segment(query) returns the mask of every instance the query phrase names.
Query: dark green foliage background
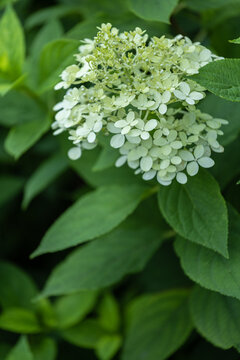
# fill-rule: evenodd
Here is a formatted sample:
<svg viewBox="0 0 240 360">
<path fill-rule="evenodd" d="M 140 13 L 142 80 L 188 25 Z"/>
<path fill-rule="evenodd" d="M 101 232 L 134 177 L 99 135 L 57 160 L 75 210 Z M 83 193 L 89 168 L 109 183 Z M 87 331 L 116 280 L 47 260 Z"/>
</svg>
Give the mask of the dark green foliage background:
<svg viewBox="0 0 240 360">
<path fill-rule="evenodd" d="M 240 176 L 240 84 L 240 27 L 240 0 L 227 0 L 80 0 L 36 1 L 32 0 L 0 0 L 0 237 L 0 360 L 61 360 L 90 359 L 153 360 L 235 360 L 239 359 L 240 341 L 240 187 L 238 183 Z M 143 181 L 126 167 L 117 170 L 113 165 L 117 154 L 110 153 L 103 138 L 97 149 L 85 152 L 80 160 L 73 162 L 68 159 L 66 153 L 70 145 L 64 135 L 54 137 L 50 128 L 54 116 L 52 107 L 61 97 L 61 93 L 52 90 L 65 66 L 71 64 L 80 40 L 93 37 L 102 22 L 110 22 L 122 31 L 133 29 L 137 26 L 147 30 L 150 36 L 174 36 L 180 33 L 202 43 L 216 53 L 229 59 L 207 65 L 193 78 L 211 92 L 200 104 L 202 110 L 229 121 L 221 142 L 225 148 L 224 154 L 215 154 L 216 165 L 208 172 L 202 171 L 185 185 L 174 183 L 167 188 Z"/>
</svg>

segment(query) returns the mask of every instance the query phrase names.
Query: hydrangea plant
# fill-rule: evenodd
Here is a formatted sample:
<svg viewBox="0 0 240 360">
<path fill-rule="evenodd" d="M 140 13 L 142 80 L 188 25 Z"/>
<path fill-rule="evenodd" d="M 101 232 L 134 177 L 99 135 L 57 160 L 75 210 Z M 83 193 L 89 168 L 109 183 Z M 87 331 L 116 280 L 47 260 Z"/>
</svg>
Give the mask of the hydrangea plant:
<svg viewBox="0 0 240 360">
<path fill-rule="evenodd" d="M 66 130 L 74 146 L 67 152 L 72 161 L 80 158 L 83 149 L 93 149 L 98 143 L 98 134 L 103 133 L 110 138 L 110 146 L 119 150 L 119 157 L 115 164 L 118 168 L 127 162 L 128 166 L 135 170 L 135 174 L 141 173 L 144 180 L 156 179 L 161 185 L 170 185 L 174 177 L 180 184 L 186 184 L 188 175 L 193 176 L 198 173 L 199 167 L 209 168 L 215 165 L 210 153 L 224 151 L 217 138 L 223 134 L 221 126 L 228 123 L 226 120 L 214 117 L 209 114 L 201 112 L 197 107 L 198 102 L 204 98 L 206 89 L 195 82 L 189 76 L 198 73 L 201 67 L 220 58 L 198 42 L 192 42 L 189 38 L 178 35 L 171 39 L 164 36 L 149 38 L 146 32 L 137 27 L 134 31 L 119 33 L 118 29 L 109 23 L 102 24 L 94 40 L 86 39 L 75 56 L 77 63 L 67 67 L 61 74 L 61 81 L 55 86 L 56 90 L 63 88 L 67 90 L 63 100 L 53 107 L 57 112 L 52 126 L 56 135 Z"/>
</svg>

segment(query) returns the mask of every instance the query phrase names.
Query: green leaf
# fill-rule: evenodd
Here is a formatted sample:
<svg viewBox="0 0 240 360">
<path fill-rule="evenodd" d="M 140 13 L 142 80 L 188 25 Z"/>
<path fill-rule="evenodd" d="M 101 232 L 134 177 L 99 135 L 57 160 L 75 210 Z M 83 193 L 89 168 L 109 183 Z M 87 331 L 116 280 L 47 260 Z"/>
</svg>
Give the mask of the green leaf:
<svg viewBox="0 0 240 360">
<path fill-rule="evenodd" d="M 34 356 L 34 360 L 55 360 L 56 358 L 57 352 L 57 348 L 56 344 L 52 339 L 45 337 L 43 338 L 36 338 L 32 339 L 31 344 L 31 349 Z"/>
<path fill-rule="evenodd" d="M 42 329 L 39 324 L 36 316 L 34 312 L 33 311 L 21 308 L 7 308 L 0 316 L 0 328 L 4 330 L 11 331 L 16 333 L 29 334 L 33 334 L 38 333 L 42 331 Z"/>
<path fill-rule="evenodd" d="M 230 348 L 235 345 L 239 344 L 240 334 L 240 301 L 231 297 L 227 297 L 215 292 L 209 291 L 199 287 L 195 287 L 190 299 L 190 306 L 194 324 L 201 335 L 216 346 L 226 349 Z"/>
<path fill-rule="evenodd" d="M 44 190 L 50 184 L 63 172 L 67 169 L 67 162 L 66 158 L 60 155 L 54 155 L 54 156 L 44 161 L 31 176 L 26 183 L 24 190 L 24 196 L 22 205 L 25 209 L 28 206 L 32 199 Z"/>
<path fill-rule="evenodd" d="M 66 328 L 74 325 L 79 322 L 91 311 L 95 304 L 97 297 L 97 292 L 90 291 L 86 292 L 82 292 L 61 297 L 57 300 L 54 306 L 54 309 L 56 313 L 58 321 L 58 328 Z"/>
<path fill-rule="evenodd" d="M 211 177 L 209 173 L 205 171 L 201 171 L 198 175 L 193 177 L 184 185 L 174 182 L 171 186 L 167 187 L 161 186 L 158 195 L 159 206 L 163 215 L 170 225 L 182 236 L 193 242 L 214 250 L 226 257 L 228 256 L 227 244 L 228 236 L 228 225 L 227 210 L 224 199 L 221 195 L 219 187 L 215 180 Z"/>
<path fill-rule="evenodd" d="M 122 337 L 118 335 L 105 335 L 107 336 L 103 336 L 98 342 L 96 346 L 96 353 L 97 357 L 101 360 L 110 360 L 114 357 L 116 353 L 119 349 L 122 343 Z"/>
<path fill-rule="evenodd" d="M 10 352 L 5 359 L 6 360 L 35 360 L 32 353 L 27 340 L 25 336 L 22 336 Z"/>
<path fill-rule="evenodd" d="M 9 91 L 15 88 L 20 84 L 22 83 L 26 76 L 26 74 L 22 74 L 24 75 L 18 77 L 17 79 L 12 81 L 13 80 L 8 80 L 4 78 L 0 78 L 0 94 L 1 96 L 5 96 Z"/>
<path fill-rule="evenodd" d="M 16 266 L 10 263 L 1 260 L 0 265 L 0 302 L 1 306 L 5 309 L 9 307 L 14 307 L 33 308 L 33 304 L 31 300 L 35 297 L 38 292 L 35 285 L 30 277 L 22 270 Z"/>
<path fill-rule="evenodd" d="M 164 238 L 165 233 L 163 224 L 161 224 L 161 219 L 156 210 L 154 211 L 154 215 L 146 209 L 143 202 L 143 212 L 142 214 L 137 211 L 119 227 L 107 235 L 75 250 L 61 263 L 54 269 L 48 280 L 42 293 L 43 296 L 62 294 L 83 290 L 91 290 L 103 288 L 117 282 L 126 274 L 141 271 L 148 260 L 160 245 Z M 156 219 L 153 218 L 156 213 Z"/>
<path fill-rule="evenodd" d="M 239 120 L 240 104 L 227 101 L 212 94 L 209 94 L 204 100 L 200 102 L 199 107 L 202 111 L 211 114 L 213 117 L 225 119 L 229 121 L 229 124 L 222 127 L 224 134 L 219 138 L 221 145 L 225 146 L 234 141 L 238 136 L 240 132 L 240 122 Z M 222 154 L 219 155 L 219 162 L 223 163 L 222 158 Z"/>
<path fill-rule="evenodd" d="M 162 360 L 167 358 L 181 346 L 187 339 L 192 329 L 191 320 L 188 307 L 188 298 L 189 292 L 186 290 L 175 290 L 147 295 L 143 295 L 133 301 L 129 309 L 128 318 L 128 327 L 125 345 L 123 351 L 122 360 Z"/>
<path fill-rule="evenodd" d="M 181 265 L 184 271 L 191 279 L 207 289 L 219 292 L 224 295 L 235 297 L 240 299 L 240 289 L 239 285 L 240 281 L 240 265 L 239 261 L 240 255 L 240 244 L 239 240 L 240 234 L 240 216 L 236 211 L 229 207 L 229 259 L 224 258 L 216 253 L 182 238 L 177 238 L 175 245 L 175 249 L 179 257 L 180 257 Z"/>
<path fill-rule="evenodd" d="M 103 187 L 88 193 L 82 197 L 73 205 L 64 212 L 50 228 L 45 235 L 40 244 L 31 257 L 46 253 L 65 249 L 90 240 L 107 233 L 122 222 L 127 216 L 131 214 L 140 202 L 147 187 L 133 186 L 113 186 L 111 187 Z"/>
<path fill-rule="evenodd" d="M 176 6 L 178 2 L 178 0 L 170 0 L 166 1 L 158 0 L 148 0 L 147 2 L 144 0 L 128 0 L 129 4 L 129 8 L 133 13 L 139 17 L 149 21 L 157 21 L 165 23 L 169 23 L 169 18 L 171 14 Z"/>
<path fill-rule="evenodd" d="M 22 27 L 13 9 L 9 5 L 1 18 L 0 25 L 1 40 L 0 45 L 0 72 L 8 75 L 11 80 L 16 79 L 21 73 L 25 55 L 25 47 L 23 31 Z"/>
<path fill-rule="evenodd" d="M 23 179 L 15 176 L 5 175 L 6 176 L 2 175 L 4 176 L 0 176 L 0 190 L 1 188 L 0 197 L 0 206 L 4 205 L 7 201 L 11 200 L 13 197 L 17 195 L 22 188 L 23 184 Z"/>
<path fill-rule="evenodd" d="M 112 294 L 110 293 L 106 293 L 103 297 L 102 301 L 100 302 L 98 310 L 99 316 L 99 321 L 102 327 L 106 329 L 106 330 L 113 331 L 113 332 L 118 330 L 120 326 L 120 313 L 119 306 L 116 300 Z"/>
<path fill-rule="evenodd" d="M 60 332 L 60 334 L 63 338 L 65 340 L 69 342 L 74 345 L 86 348 L 95 348 L 100 340 L 102 338 L 107 335 L 108 335 L 108 332 L 102 328 L 97 320 L 92 319 L 88 319 L 84 321 L 73 327 Z"/>
<path fill-rule="evenodd" d="M 53 88 L 60 80 L 59 76 L 64 69 L 66 67 L 74 62 L 74 54 L 79 46 L 79 42 L 71 39 L 61 39 L 50 42 L 43 49 L 40 56 L 39 71 L 39 87 L 38 91 L 41 93 Z"/>
<path fill-rule="evenodd" d="M 195 10 L 199 12 L 216 9 L 223 7 L 225 4 L 226 6 L 226 0 L 186 0 L 186 3 L 189 8 Z M 240 4 L 240 1 L 238 0 L 228 0 L 228 6 L 230 7 L 235 4 Z"/>
<path fill-rule="evenodd" d="M 16 159 L 17 159 L 38 141 L 43 134 L 49 129 L 50 125 L 49 117 L 44 119 L 40 119 L 18 125 L 12 128 L 9 132 L 5 141 L 5 147 L 6 151 Z"/>
<path fill-rule="evenodd" d="M 11 92 L 4 97 L 5 98 L 0 98 L 0 106 L 1 110 L 0 115 L 0 124 L 7 127 L 11 127 L 14 125 L 19 125 L 26 122 L 31 122 L 33 119 L 33 115 L 39 119 L 44 116 L 44 112 L 35 101 L 25 94 L 24 93 L 20 93 L 16 91 L 11 91 Z"/>
<path fill-rule="evenodd" d="M 101 171 L 111 167 L 114 166 L 115 163 L 119 156 L 119 153 L 113 150 L 112 152 L 111 148 L 105 147 L 101 150 L 101 152 L 98 158 L 93 167 L 93 171 Z"/>
<path fill-rule="evenodd" d="M 212 62 L 200 69 L 199 73 L 191 77 L 195 81 L 216 95 L 227 100 L 240 102 L 240 59 L 226 59 Z"/>
</svg>

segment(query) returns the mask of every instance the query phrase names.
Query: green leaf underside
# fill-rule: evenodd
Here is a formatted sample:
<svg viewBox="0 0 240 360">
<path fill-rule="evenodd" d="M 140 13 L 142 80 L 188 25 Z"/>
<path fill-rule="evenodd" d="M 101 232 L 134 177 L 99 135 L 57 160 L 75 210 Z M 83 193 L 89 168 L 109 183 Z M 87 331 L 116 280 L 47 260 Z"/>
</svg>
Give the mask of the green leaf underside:
<svg viewBox="0 0 240 360">
<path fill-rule="evenodd" d="M 19 308 L 7 308 L 0 316 L 0 328 L 4 330 L 11 331 L 16 333 L 25 334 L 31 334 L 38 333 L 42 331 L 42 329 L 39 324 L 36 316 L 34 312 L 30 310 Z"/>
<path fill-rule="evenodd" d="M 23 203 L 23 207 L 27 207 L 31 200 L 42 191 L 62 173 L 67 167 L 67 162 L 66 158 L 60 155 L 55 155 L 43 162 L 31 176 L 28 180 L 25 186 L 24 193 Z"/>
<path fill-rule="evenodd" d="M 194 80 L 216 95 L 231 101 L 240 101 L 240 59 L 225 59 L 223 60 L 215 61 L 208 64 L 199 70 L 199 74 L 192 76 L 193 81 Z"/>
<path fill-rule="evenodd" d="M 47 282 L 42 294 L 44 296 L 63 294 L 84 290 L 91 290 L 103 288 L 117 282 L 126 274 L 136 272 L 142 270 L 148 260 L 160 245 L 165 234 L 160 215 L 159 221 L 148 221 L 142 214 L 142 218 L 137 212 L 112 232 L 98 239 L 75 250 L 61 263 L 54 269 Z"/>
<path fill-rule="evenodd" d="M 125 343 L 121 360 L 162 360 L 167 358 L 184 343 L 192 330 L 192 326 L 188 306 L 188 291 L 179 289 L 151 295 L 144 295 L 133 301 L 130 307 L 128 317 L 128 326 Z"/>
<path fill-rule="evenodd" d="M 240 301 L 231 297 L 224 296 L 218 293 L 214 292 L 198 287 L 196 287 L 191 295 L 190 304 L 191 312 L 194 324 L 202 336 L 215 345 L 225 349 L 227 349 L 235 345 L 239 344 L 240 334 Z"/>
<path fill-rule="evenodd" d="M 50 126 L 50 122 L 48 118 L 36 120 L 15 126 L 9 132 L 5 141 L 5 147 L 6 151 L 16 159 L 17 159 L 38 141 L 41 136 L 48 130 Z"/>
<path fill-rule="evenodd" d="M 174 9 L 178 2 L 178 0 L 170 0 L 166 1 L 158 0 L 147 0 L 149 1 L 141 0 L 128 0 L 130 10 L 136 15 L 139 17 L 149 21 L 157 21 L 167 23 L 169 23 L 169 18 Z"/>
<path fill-rule="evenodd" d="M 240 215 L 233 209 L 229 207 L 229 259 L 224 258 L 216 253 L 210 250 L 179 237 L 175 243 L 175 248 L 176 252 L 180 258 L 182 268 L 187 275 L 194 281 L 205 288 L 218 292 L 224 295 L 231 296 L 240 299 L 240 267 L 239 263 L 240 253 L 240 244 L 239 240 L 240 232 Z"/>
<path fill-rule="evenodd" d="M 6 360 L 35 360 L 34 358 L 27 340 L 26 337 L 22 336 L 17 343 L 12 349 L 5 359 Z"/>
<path fill-rule="evenodd" d="M 105 335 L 107 336 L 103 336 L 98 342 L 96 346 L 96 353 L 99 359 L 102 360 L 111 360 L 120 347 L 122 343 L 122 339 L 121 336 L 117 335 Z"/>
<path fill-rule="evenodd" d="M 228 256 L 227 244 L 228 238 L 228 225 L 227 210 L 224 199 L 221 195 L 217 182 L 205 171 L 201 171 L 198 175 L 193 177 L 184 185 L 174 182 L 171 186 L 167 187 L 161 186 L 158 195 L 158 200 L 160 209 L 163 215 L 170 225 L 182 236 L 193 242 L 214 250 L 226 257 Z"/>
<path fill-rule="evenodd" d="M 127 186 L 123 187 L 117 186 L 103 187 L 89 193 L 82 197 L 64 213 L 57 220 L 50 228 L 42 240 L 39 246 L 32 255 L 33 257 L 42 254 L 65 249 L 93 239 L 110 231 L 124 220 L 127 216 L 131 214 L 140 202 L 146 187 L 136 186 Z"/>
</svg>

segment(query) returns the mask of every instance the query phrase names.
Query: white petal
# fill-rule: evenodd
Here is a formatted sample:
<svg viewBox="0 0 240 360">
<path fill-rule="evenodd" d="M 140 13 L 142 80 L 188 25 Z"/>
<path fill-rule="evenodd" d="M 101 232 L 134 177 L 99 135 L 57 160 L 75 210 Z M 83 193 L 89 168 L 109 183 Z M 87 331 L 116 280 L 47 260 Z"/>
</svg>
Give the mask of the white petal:
<svg viewBox="0 0 240 360">
<path fill-rule="evenodd" d="M 123 135 L 128 134 L 131 129 L 132 128 L 128 125 L 129 126 L 125 126 L 122 130 L 121 132 Z"/>
<path fill-rule="evenodd" d="M 182 92 L 178 90 L 174 90 L 174 93 L 175 97 L 181 100 L 185 100 L 186 99 L 186 95 Z"/>
<path fill-rule="evenodd" d="M 195 103 L 195 102 L 192 98 L 188 97 L 187 96 L 186 101 L 189 105 L 194 105 Z"/>
<path fill-rule="evenodd" d="M 159 107 L 159 109 L 158 109 L 160 114 L 162 114 L 162 115 L 166 113 L 167 111 L 167 106 L 165 104 L 161 104 Z"/>
<path fill-rule="evenodd" d="M 110 144 L 113 148 L 119 148 L 124 144 L 125 140 L 125 136 L 121 134 L 116 134 L 118 135 L 114 135 L 111 139 Z"/>
<path fill-rule="evenodd" d="M 135 161 L 128 161 L 128 166 L 133 169 L 134 169 L 138 168 L 139 164 L 139 161 L 137 160 Z"/>
<path fill-rule="evenodd" d="M 147 140 L 150 136 L 148 132 L 145 131 L 141 133 L 141 137 L 143 140 Z"/>
<path fill-rule="evenodd" d="M 166 186 L 170 185 L 172 182 L 171 180 L 169 181 L 162 180 L 159 176 L 157 176 L 157 180 L 161 185 Z"/>
<path fill-rule="evenodd" d="M 115 163 L 116 168 L 117 167 L 121 167 L 126 162 L 127 158 L 127 156 L 123 155 L 125 156 L 121 156 L 120 159 L 119 157 Z"/>
<path fill-rule="evenodd" d="M 181 141 L 175 141 L 171 143 L 171 147 L 174 149 L 178 149 L 182 148 L 183 145 Z"/>
<path fill-rule="evenodd" d="M 124 120 L 119 120 L 115 122 L 114 125 L 114 126 L 118 128 L 122 128 L 126 126 L 127 124 L 128 126 L 128 122 Z"/>
<path fill-rule="evenodd" d="M 156 174 L 156 170 L 151 170 L 149 171 L 144 173 L 142 177 L 143 179 L 147 181 L 148 180 L 150 180 L 154 178 Z"/>
<path fill-rule="evenodd" d="M 87 139 L 89 143 L 93 143 L 94 142 L 96 138 L 96 134 L 94 132 L 90 132 L 87 138 Z"/>
<path fill-rule="evenodd" d="M 190 96 L 191 99 L 195 100 L 199 100 L 203 99 L 204 95 L 203 94 L 199 92 L 194 91 L 192 92 L 191 92 L 189 96 Z"/>
<path fill-rule="evenodd" d="M 199 169 L 199 166 L 197 162 L 193 161 L 194 162 L 191 162 L 187 164 L 187 169 L 186 167 L 187 173 L 191 176 L 193 176 L 197 174 Z"/>
<path fill-rule="evenodd" d="M 152 158 L 149 156 L 145 156 L 147 157 L 143 157 L 140 162 L 140 166 L 142 170 L 146 172 L 150 170 L 152 166 L 153 162 Z"/>
<path fill-rule="evenodd" d="M 127 116 L 126 118 L 127 122 L 131 122 L 135 117 L 135 115 L 133 111 L 130 111 Z"/>
<path fill-rule="evenodd" d="M 171 158 L 171 163 L 175 165 L 179 165 L 182 161 L 181 157 L 177 156 L 175 156 Z"/>
<path fill-rule="evenodd" d="M 211 55 L 211 51 L 207 49 L 205 49 L 201 51 L 200 56 L 199 54 L 200 61 L 208 61 L 210 59 Z"/>
<path fill-rule="evenodd" d="M 179 153 L 178 153 L 181 158 L 185 161 L 192 161 L 194 160 L 194 156 L 193 155 L 190 151 L 186 150 L 180 150 Z"/>
<path fill-rule="evenodd" d="M 177 182 L 179 182 L 181 184 L 186 184 L 187 182 L 187 178 L 186 174 L 182 173 L 184 172 L 179 172 L 178 174 L 177 172 L 176 178 Z"/>
<path fill-rule="evenodd" d="M 204 146 L 202 145 L 198 145 L 194 150 L 194 155 L 196 159 L 201 158 L 203 156 L 204 152 Z"/>
<path fill-rule="evenodd" d="M 214 160 L 208 157 L 203 157 L 198 160 L 199 165 L 205 168 L 209 168 L 213 166 L 214 166 L 215 163 Z"/>
<path fill-rule="evenodd" d="M 107 130 L 111 133 L 112 133 L 116 134 L 120 132 L 121 130 L 118 128 L 112 123 L 108 123 L 107 126 Z"/>
<path fill-rule="evenodd" d="M 179 85 L 181 92 L 185 94 L 186 95 L 188 95 L 190 92 L 190 85 L 189 87 L 188 83 L 184 82 L 181 82 Z"/>
<path fill-rule="evenodd" d="M 158 123 L 156 119 L 152 119 L 150 120 L 145 124 L 144 129 L 146 131 L 151 131 L 156 128 L 156 127 Z"/>
<path fill-rule="evenodd" d="M 162 169 L 162 170 L 167 168 L 170 164 L 170 160 L 168 159 L 164 159 L 166 160 L 162 160 L 160 165 L 160 169 Z"/>
<path fill-rule="evenodd" d="M 81 148 L 79 147 L 76 147 L 69 149 L 68 153 L 68 157 L 72 160 L 76 160 L 80 158 L 81 156 Z"/>
<path fill-rule="evenodd" d="M 161 101 L 162 103 L 166 103 L 170 100 L 171 96 L 171 92 L 166 90 L 162 95 Z"/>
</svg>

